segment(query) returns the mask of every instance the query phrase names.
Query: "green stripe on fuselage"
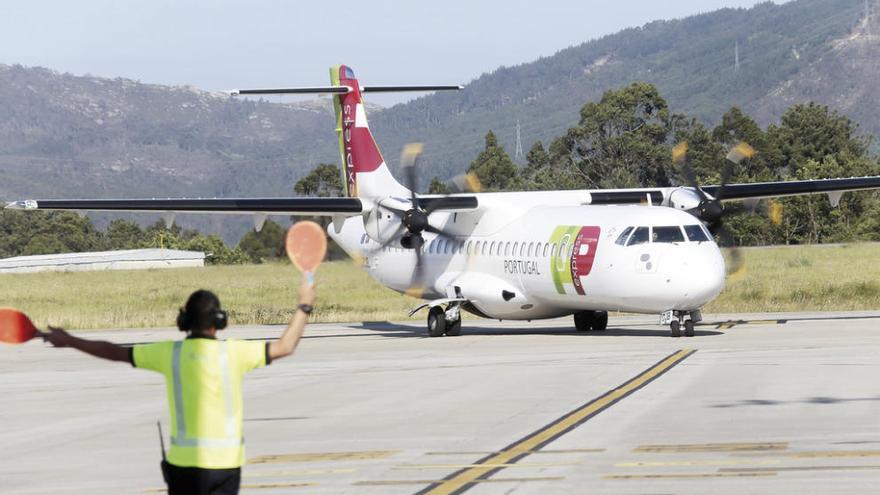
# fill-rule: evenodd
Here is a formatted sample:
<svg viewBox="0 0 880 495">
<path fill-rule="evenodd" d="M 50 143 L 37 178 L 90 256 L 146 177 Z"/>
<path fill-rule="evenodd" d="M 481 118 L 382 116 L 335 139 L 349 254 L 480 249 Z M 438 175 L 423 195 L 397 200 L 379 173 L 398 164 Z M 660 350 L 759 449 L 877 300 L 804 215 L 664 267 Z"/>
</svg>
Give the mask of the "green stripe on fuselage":
<svg viewBox="0 0 880 495">
<path fill-rule="evenodd" d="M 567 254 L 581 227 L 579 226 L 557 226 L 551 235 L 550 242 L 556 245 L 551 260 L 551 273 L 555 288 L 559 294 L 566 294 L 565 289 L 563 284 L 573 284 L 571 272 L 571 262 L 570 258 Z"/>
</svg>

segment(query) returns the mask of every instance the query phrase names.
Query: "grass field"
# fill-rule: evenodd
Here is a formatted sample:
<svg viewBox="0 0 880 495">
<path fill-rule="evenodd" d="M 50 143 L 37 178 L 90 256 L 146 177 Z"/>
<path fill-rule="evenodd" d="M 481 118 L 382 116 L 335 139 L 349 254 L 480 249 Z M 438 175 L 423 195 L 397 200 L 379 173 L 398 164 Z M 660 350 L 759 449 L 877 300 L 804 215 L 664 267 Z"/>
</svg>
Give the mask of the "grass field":
<svg viewBox="0 0 880 495">
<path fill-rule="evenodd" d="M 74 329 L 173 326 L 178 309 L 193 290 L 207 287 L 218 293 L 234 324 L 285 323 L 295 305 L 299 276 L 289 264 L 275 263 L 260 265 L 230 266 L 164 270 L 13 274 L 0 275 L 0 305 L 15 307 L 27 312 L 39 326 L 49 323 Z M 728 281 L 726 290 L 705 309 L 705 313 L 841 310 L 880 309 L 880 244 L 854 244 L 834 246 L 809 246 L 742 249 L 746 265 L 745 273 Z M 323 264 L 318 273 L 319 303 L 313 319 L 322 322 L 402 320 L 417 301 L 383 288 L 350 261 Z"/>
</svg>

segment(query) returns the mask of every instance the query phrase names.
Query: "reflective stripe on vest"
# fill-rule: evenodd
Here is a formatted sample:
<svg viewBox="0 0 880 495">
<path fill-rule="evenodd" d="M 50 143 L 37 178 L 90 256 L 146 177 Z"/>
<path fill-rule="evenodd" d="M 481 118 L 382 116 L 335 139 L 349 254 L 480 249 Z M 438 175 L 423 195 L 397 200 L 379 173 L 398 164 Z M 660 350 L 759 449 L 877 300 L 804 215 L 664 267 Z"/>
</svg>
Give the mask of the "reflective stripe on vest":
<svg viewBox="0 0 880 495">
<path fill-rule="evenodd" d="M 172 355 L 172 370 L 177 432 L 170 438 L 173 445 L 184 447 L 202 447 L 211 448 L 240 447 L 245 439 L 236 435 L 237 422 L 235 417 L 229 366 L 228 346 L 226 341 L 222 341 L 218 350 L 218 364 L 222 381 L 223 391 L 225 398 L 225 438 L 187 438 L 184 401 L 183 396 L 183 388 L 181 376 L 181 353 L 183 341 L 178 341 L 174 343 Z"/>
</svg>

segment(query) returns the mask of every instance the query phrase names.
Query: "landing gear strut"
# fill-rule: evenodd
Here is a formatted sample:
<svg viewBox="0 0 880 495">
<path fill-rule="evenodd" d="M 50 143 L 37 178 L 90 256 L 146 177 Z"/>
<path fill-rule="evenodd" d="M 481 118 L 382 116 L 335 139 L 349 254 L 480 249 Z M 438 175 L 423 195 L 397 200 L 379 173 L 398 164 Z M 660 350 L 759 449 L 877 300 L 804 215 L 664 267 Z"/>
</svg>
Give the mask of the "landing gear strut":
<svg viewBox="0 0 880 495">
<path fill-rule="evenodd" d="M 457 304 L 450 304 L 445 311 L 441 306 L 435 306 L 430 308 L 427 319 L 427 328 L 429 337 L 440 337 L 444 335 L 451 336 L 461 336 L 461 319 L 460 306 Z"/>
<path fill-rule="evenodd" d="M 684 335 L 687 337 L 694 337 L 694 324 L 702 320 L 701 312 L 699 310 L 693 311 L 678 311 L 672 310 L 661 315 L 661 324 L 669 323 L 672 337 L 680 337 L 682 334 L 682 325 L 684 328 Z"/>
<path fill-rule="evenodd" d="M 608 313 L 605 311 L 581 311 L 574 314 L 574 319 L 576 330 L 580 332 L 584 332 L 592 330 L 601 331 L 606 330 L 608 321 Z"/>
</svg>

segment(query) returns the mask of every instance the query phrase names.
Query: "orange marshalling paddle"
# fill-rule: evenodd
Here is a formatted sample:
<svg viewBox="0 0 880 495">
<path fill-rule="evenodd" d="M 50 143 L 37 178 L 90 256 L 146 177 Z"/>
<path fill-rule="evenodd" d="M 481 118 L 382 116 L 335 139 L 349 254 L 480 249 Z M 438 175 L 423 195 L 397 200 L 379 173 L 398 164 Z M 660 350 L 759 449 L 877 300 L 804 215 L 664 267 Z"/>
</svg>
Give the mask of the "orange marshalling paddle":
<svg viewBox="0 0 880 495">
<path fill-rule="evenodd" d="M 314 272 L 326 256 L 327 242 L 324 231 L 317 223 L 310 221 L 300 221 L 291 226 L 286 235 L 285 246 L 288 256 L 293 264 L 305 275 L 310 284 L 314 284 Z"/>
<path fill-rule="evenodd" d="M 26 342 L 37 336 L 41 336 L 44 334 L 39 331 L 25 314 L 12 308 L 0 308 L 0 342 L 12 344 L 18 344 Z"/>
</svg>

